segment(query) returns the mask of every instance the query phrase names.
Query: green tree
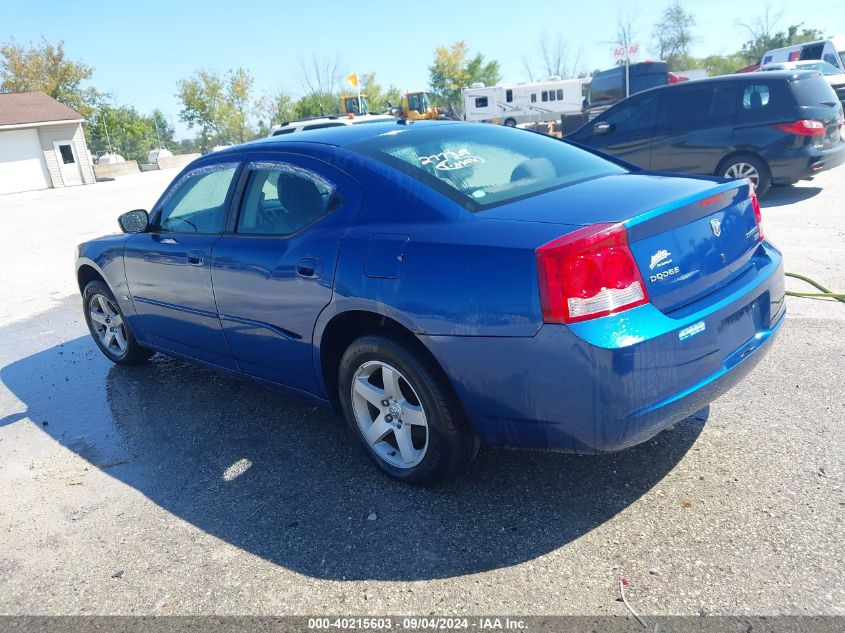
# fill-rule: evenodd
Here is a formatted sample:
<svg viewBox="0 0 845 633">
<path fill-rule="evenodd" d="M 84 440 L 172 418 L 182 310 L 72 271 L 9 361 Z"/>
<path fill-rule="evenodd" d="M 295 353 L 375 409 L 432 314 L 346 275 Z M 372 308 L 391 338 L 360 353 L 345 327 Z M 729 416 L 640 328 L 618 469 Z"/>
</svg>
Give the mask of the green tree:
<svg viewBox="0 0 845 633">
<path fill-rule="evenodd" d="M 55 45 L 42 38 L 39 45 L 22 46 L 11 41 L 0 46 L 0 92 L 17 92 L 34 91 L 43 92 L 80 113 L 83 117 L 87 117 L 92 113 L 97 101 L 102 95 L 93 87 L 84 85 L 93 76 L 93 68 L 84 63 L 67 59 L 62 41 Z"/>
<path fill-rule="evenodd" d="M 235 143 L 245 142 L 254 136 L 248 120 L 252 106 L 251 92 L 254 81 L 249 72 L 242 68 L 238 68 L 221 75 L 214 71 L 205 69 L 197 71 L 191 78 L 179 80 L 177 96 L 183 105 L 179 118 L 188 124 L 189 128 L 199 127 L 206 147 L 216 144 Z"/>
<path fill-rule="evenodd" d="M 179 141 L 176 147 L 177 153 L 184 154 L 196 153 L 202 151 L 202 146 L 199 138 L 189 139 L 183 139 Z"/>
<path fill-rule="evenodd" d="M 161 112 L 157 110 L 149 115 L 142 115 L 132 106 L 120 106 L 100 105 L 88 120 L 87 131 L 90 151 L 95 154 L 106 152 L 116 151 L 128 160 L 135 160 L 146 163 L 149 151 L 159 146 L 159 137 L 164 146 L 171 150 L 176 149 L 176 144 L 173 140 L 174 128 L 167 121 Z"/>
<path fill-rule="evenodd" d="M 396 86 L 390 85 L 386 90 L 377 82 L 375 73 L 364 73 L 358 78 L 361 86 L 361 92 L 367 96 L 369 106 L 371 113 L 381 113 L 386 111 L 388 102 L 395 105 L 402 101 L 402 93 Z"/>
<path fill-rule="evenodd" d="M 691 32 L 696 24 L 695 16 L 686 11 L 679 0 L 675 0 L 665 8 L 658 23 L 654 27 L 653 35 L 657 44 L 657 51 L 660 58 L 668 62 L 670 70 L 680 70 L 688 67 L 691 62 L 690 48 L 695 38 Z"/>
<path fill-rule="evenodd" d="M 712 55 L 696 60 L 697 64 L 686 68 L 704 68 L 707 72 L 709 76 L 713 76 L 731 74 L 748 65 L 744 57 L 740 52 L 726 55 Z"/>
<path fill-rule="evenodd" d="M 823 31 L 811 28 L 806 28 L 801 24 L 791 25 L 784 31 L 771 32 L 766 21 L 761 20 L 754 26 L 744 25 L 752 37 L 742 47 L 740 52 L 744 60 L 744 66 L 760 62 L 765 52 L 772 49 L 799 44 L 824 38 Z"/>
<path fill-rule="evenodd" d="M 327 92 L 325 93 L 314 93 L 308 94 L 302 97 L 294 104 L 293 111 L 295 119 L 324 116 L 338 112 L 340 94 Z"/>
<path fill-rule="evenodd" d="M 159 140 L 162 146 L 172 151 L 177 148 L 177 144 L 174 138 L 175 134 L 175 129 L 173 125 L 169 123 L 163 113 L 159 110 L 155 108 L 149 118 L 154 128 L 157 144 Z"/>
<path fill-rule="evenodd" d="M 468 59 L 469 49 L 466 43 L 462 41 L 457 41 L 448 48 L 442 46 L 435 49 L 434 62 L 429 68 L 430 76 L 430 86 L 436 104 L 459 106 L 461 99 L 461 89 L 477 82 L 482 82 L 486 85 L 497 85 L 501 79 L 499 63 L 495 61 L 485 62 L 483 55 L 479 53 Z"/>
<path fill-rule="evenodd" d="M 256 126 L 256 133 L 258 137 L 268 136 L 271 126 L 295 118 L 295 101 L 290 95 L 283 91 L 264 95 L 256 102 L 255 109 L 255 115 L 257 119 Z"/>
<path fill-rule="evenodd" d="M 251 107 L 251 92 L 255 79 L 244 69 L 240 67 L 234 70 L 230 70 L 227 75 L 227 90 L 231 108 L 229 125 L 231 130 L 231 134 L 238 143 L 242 143 L 252 138 L 254 133 L 248 126 L 247 120 L 249 111 Z"/>
</svg>

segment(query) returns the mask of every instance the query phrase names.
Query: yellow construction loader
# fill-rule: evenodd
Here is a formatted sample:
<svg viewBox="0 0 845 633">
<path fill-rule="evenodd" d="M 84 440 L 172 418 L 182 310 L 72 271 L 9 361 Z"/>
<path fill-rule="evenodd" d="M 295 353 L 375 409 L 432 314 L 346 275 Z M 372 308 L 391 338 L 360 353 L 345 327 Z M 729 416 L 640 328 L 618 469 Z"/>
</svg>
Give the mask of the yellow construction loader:
<svg viewBox="0 0 845 633">
<path fill-rule="evenodd" d="M 393 105 L 388 102 L 389 112 L 398 118 L 414 120 L 453 119 L 457 117 L 451 106 L 445 111 L 431 105 L 429 94 L 423 90 L 416 92 L 408 92 L 404 94 L 401 105 Z"/>
<path fill-rule="evenodd" d="M 343 115 L 347 115 L 351 114 L 356 115 L 369 114 L 369 106 L 366 95 L 363 94 L 359 95 L 342 95 L 340 99 L 340 108 L 339 113 Z"/>
</svg>

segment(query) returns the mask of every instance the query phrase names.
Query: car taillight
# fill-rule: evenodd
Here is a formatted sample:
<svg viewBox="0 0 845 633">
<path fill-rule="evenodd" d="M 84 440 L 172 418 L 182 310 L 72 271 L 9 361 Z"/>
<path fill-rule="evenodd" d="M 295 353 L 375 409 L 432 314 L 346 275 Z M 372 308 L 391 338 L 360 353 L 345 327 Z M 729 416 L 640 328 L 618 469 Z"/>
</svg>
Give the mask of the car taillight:
<svg viewBox="0 0 845 633">
<path fill-rule="evenodd" d="M 628 244 L 626 228 L 620 224 L 595 224 L 558 238 L 538 248 L 536 252 L 541 299 L 544 321 L 548 323 L 571 323 L 615 313 L 648 303 L 649 299 L 643 280 Z"/>
<path fill-rule="evenodd" d="M 777 129 L 800 136 L 824 136 L 825 132 L 824 124 L 821 121 L 804 119 L 796 121 L 792 123 L 782 124 L 776 125 Z"/>
<path fill-rule="evenodd" d="M 751 203 L 755 216 L 758 229 L 758 240 L 762 242 L 764 238 L 762 226 L 762 215 L 758 197 L 754 188 L 753 184 L 750 184 L 751 188 Z"/>
</svg>

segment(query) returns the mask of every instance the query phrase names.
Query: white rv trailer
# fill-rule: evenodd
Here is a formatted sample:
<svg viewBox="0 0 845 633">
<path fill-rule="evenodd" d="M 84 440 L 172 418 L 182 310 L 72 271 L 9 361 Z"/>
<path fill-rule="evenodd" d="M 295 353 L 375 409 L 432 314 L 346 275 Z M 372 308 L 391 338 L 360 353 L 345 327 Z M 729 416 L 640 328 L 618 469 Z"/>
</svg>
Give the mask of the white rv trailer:
<svg viewBox="0 0 845 633">
<path fill-rule="evenodd" d="M 552 77 L 545 81 L 508 84 L 487 87 L 482 84 L 475 84 L 462 90 L 463 116 L 466 121 L 477 121 L 496 122 L 511 126 L 523 123 L 559 121 L 562 114 L 575 114 L 581 112 L 583 100 L 583 85 L 590 82 L 590 78 L 564 79 Z"/>
<path fill-rule="evenodd" d="M 835 67 L 839 68 L 841 72 L 845 73 L 845 37 L 833 37 L 827 39 L 804 43 L 771 50 L 765 52 L 761 61 L 761 66 L 773 63 L 806 60 L 819 60 L 826 61 Z"/>
</svg>

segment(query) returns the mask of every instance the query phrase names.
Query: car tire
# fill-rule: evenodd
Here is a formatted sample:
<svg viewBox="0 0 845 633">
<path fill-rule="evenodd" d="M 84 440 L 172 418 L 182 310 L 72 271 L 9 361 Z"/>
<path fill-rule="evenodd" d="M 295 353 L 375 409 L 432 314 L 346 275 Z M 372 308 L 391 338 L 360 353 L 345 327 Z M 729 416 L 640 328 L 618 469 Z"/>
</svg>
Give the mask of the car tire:
<svg viewBox="0 0 845 633">
<path fill-rule="evenodd" d="M 767 164 L 761 159 L 755 156 L 748 154 L 744 154 L 734 156 L 722 162 L 717 172 L 718 176 L 740 179 L 745 178 L 750 178 L 755 184 L 755 189 L 759 197 L 763 197 L 769 190 L 771 186 L 771 173 Z"/>
<path fill-rule="evenodd" d="M 100 280 L 88 282 L 83 292 L 83 307 L 85 320 L 94 341 L 105 356 L 115 364 L 124 365 L 136 365 L 147 361 L 155 352 L 139 345 L 127 323 L 118 303 L 108 286 Z"/>
<path fill-rule="evenodd" d="M 461 473 L 474 458 L 480 444 L 446 378 L 433 360 L 415 352 L 393 338 L 372 335 L 359 338 L 348 347 L 340 362 L 338 379 L 340 400 L 344 416 L 366 452 L 381 470 L 396 480 L 415 485 L 430 485 Z"/>
<path fill-rule="evenodd" d="M 508 118 L 504 121 L 504 125 L 508 127 L 515 127 L 516 123 L 515 119 L 512 118 Z"/>
</svg>

